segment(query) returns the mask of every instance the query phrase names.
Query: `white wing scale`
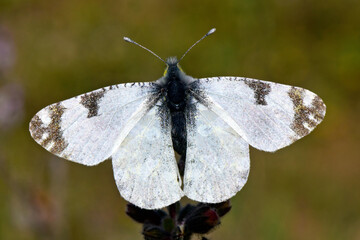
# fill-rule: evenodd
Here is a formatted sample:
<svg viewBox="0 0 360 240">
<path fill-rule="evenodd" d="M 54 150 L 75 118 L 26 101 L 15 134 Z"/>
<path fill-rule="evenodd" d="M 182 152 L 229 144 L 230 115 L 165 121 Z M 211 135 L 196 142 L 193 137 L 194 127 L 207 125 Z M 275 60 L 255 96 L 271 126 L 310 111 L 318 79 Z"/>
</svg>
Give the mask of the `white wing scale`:
<svg viewBox="0 0 360 240">
<path fill-rule="evenodd" d="M 41 145 L 49 151 L 68 160 L 87 165 L 95 165 L 111 157 L 113 164 L 114 176 L 121 195 L 127 200 L 140 207 L 150 209 L 161 208 L 179 200 L 183 195 L 175 157 L 173 152 L 169 120 L 163 119 L 157 113 L 159 107 L 155 105 L 159 99 L 152 83 L 140 83 L 136 84 L 122 84 L 101 89 L 48 106 L 37 113 L 30 123 L 30 131 L 33 138 Z"/>
<path fill-rule="evenodd" d="M 187 150 L 184 181 L 184 193 L 191 199 L 202 202 L 212 203 L 216 203 L 227 200 L 236 194 L 246 183 L 250 167 L 249 154 L 249 146 L 247 142 L 242 139 L 240 135 L 231 128 L 225 121 L 212 111 L 211 111 L 203 105 L 197 102 L 192 104 L 197 109 L 187 116 Z"/>
<path fill-rule="evenodd" d="M 315 94 L 305 89 L 264 81 L 254 79 L 235 77 L 218 77 L 216 78 L 205 78 L 197 80 L 194 84 L 195 88 L 191 90 L 193 96 L 205 103 L 207 107 L 217 114 L 235 130 L 240 134 L 242 138 L 254 147 L 261 150 L 273 152 L 290 144 L 311 132 L 323 119 L 325 115 L 326 107 L 322 100 Z"/>
<path fill-rule="evenodd" d="M 166 119 L 161 119 L 157 114 L 157 106 L 149 111 L 132 129 L 112 157 L 115 180 L 122 196 L 130 202 L 140 207 L 150 209 L 161 208 L 169 205 L 179 200 L 184 195 L 180 187 L 181 182 L 172 145 L 170 120 Z M 161 124 L 163 120 L 166 124 Z M 162 117 L 170 117 L 168 115 Z"/>
<path fill-rule="evenodd" d="M 48 106 L 37 113 L 30 122 L 30 133 L 35 140 L 46 149 L 56 155 L 75 162 L 87 165 L 95 165 L 110 157 L 116 147 L 120 144 L 119 139 L 123 139 L 127 133 L 122 131 L 128 125 L 134 125 L 134 121 L 129 123 L 129 119 L 140 118 L 148 111 L 150 98 L 153 94 L 153 87 L 151 82 L 140 85 L 121 84 L 97 90 Z"/>
</svg>

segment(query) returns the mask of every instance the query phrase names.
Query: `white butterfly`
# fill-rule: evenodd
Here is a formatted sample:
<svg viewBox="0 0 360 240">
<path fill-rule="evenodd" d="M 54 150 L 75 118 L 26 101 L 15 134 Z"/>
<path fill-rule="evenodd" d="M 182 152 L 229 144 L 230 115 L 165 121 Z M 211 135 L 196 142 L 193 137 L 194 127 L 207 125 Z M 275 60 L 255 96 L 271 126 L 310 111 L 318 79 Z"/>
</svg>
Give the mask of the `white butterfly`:
<svg viewBox="0 0 360 240">
<path fill-rule="evenodd" d="M 46 107 L 37 113 L 30 122 L 30 131 L 33 138 L 43 147 L 57 156 L 82 164 L 92 166 L 108 159 L 112 160 L 115 180 L 121 195 L 128 201 L 142 208 L 155 209 L 169 205 L 181 199 L 185 195 L 193 200 L 209 203 L 217 203 L 228 199 L 235 195 L 246 183 L 250 168 L 249 145 L 261 150 L 273 152 L 288 145 L 310 133 L 324 119 L 326 107 L 322 100 L 315 94 L 302 88 L 242 77 L 216 77 L 195 79 L 182 72 L 176 58 L 169 58 L 166 62 L 167 69 L 163 77 L 154 82 L 119 84 L 93 91 Z M 177 163 L 174 154 L 174 148 L 182 157 L 180 166 L 185 163 L 183 191 Z M 202 39 L 216 30 L 212 29 Z M 129 39 L 124 39 L 143 47 Z"/>
</svg>

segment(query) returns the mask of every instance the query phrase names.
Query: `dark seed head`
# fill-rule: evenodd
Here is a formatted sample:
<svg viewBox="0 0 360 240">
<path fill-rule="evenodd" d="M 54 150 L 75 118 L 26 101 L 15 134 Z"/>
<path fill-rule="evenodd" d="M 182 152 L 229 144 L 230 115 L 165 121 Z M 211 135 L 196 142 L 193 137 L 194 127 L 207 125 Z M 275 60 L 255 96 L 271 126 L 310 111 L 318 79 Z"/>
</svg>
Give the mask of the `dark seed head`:
<svg viewBox="0 0 360 240">
<path fill-rule="evenodd" d="M 215 204 L 210 204 L 211 207 L 215 208 L 220 218 L 221 217 L 222 217 L 230 211 L 232 207 L 230 201 L 231 200 L 227 200 L 227 201 Z"/>
<path fill-rule="evenodd" d="M 200 206 L 194 211 L 191 214 L 185 221 L 184 226 L 185 224 L 185 232 L 189 232 L 193 233 L 204 234 L 208 232 L 220 223 L 220 218 L 215 209 L 212 208 L 204 205 L 205 206 Z"/>
<path fill-rule="evenodd" d="M 132 204 L 128 204 L 127 206 L 126 213 L 127 215 L 137 222 L 142 223 L 150 223 L 156 225 L 160 225 L 163 218 L 167 215 L 164 211 L 160 210 L 150 210 L 142 209 Z"/>
<path fill-rule="evenodd" d="M 143 228 L 143 232 L 142 233 L 144 236 L 145 240 L 169 240 L 171 239 L 171 235 L 160 227 L 152 225 L 149 225 L 145 224 Z"/>
</svg>

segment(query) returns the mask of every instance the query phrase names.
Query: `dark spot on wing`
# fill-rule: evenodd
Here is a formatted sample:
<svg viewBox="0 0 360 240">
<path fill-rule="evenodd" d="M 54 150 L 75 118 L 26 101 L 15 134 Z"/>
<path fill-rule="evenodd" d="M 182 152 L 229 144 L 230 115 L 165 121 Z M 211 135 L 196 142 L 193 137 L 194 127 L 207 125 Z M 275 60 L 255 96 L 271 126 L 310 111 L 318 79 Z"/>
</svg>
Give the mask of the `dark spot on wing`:
<svg viewBox="0 0 360 240">
<path fill-rule="evenodd" d="M 30 123 L 30 127 L 29 127 L 31 134 L 34 139 L 34 140 L 39 141 L 42 137 L 44 133 L 46 130 L 47 129 L 43 127 L 43 123 L 41 119 L 37 116 L 39 115 L 35 115 L 32 119 Z"/>
<path fill-rule="evenodd" d="M 194 131 L 195 128 L 196 130 L 196 117 L 198 113 L 198 106 L 199 102 L 194 102 L 192 103 L 187 105 L 185 113 L 186 121 L 186 126 L 189 130 L 190 131 Z M 194 98 L 192 95 L 190 98 Z"/>
<path fill-rule="evenodd" d="M 191 83 L 189 87 L 187 99 L 187 105 L 185 115 L 186 113 L 186 119 L 187 127 L 191 130 L 195 129 L 196 125 L 196 123 L 195 119 L 198 113 L 198 104 L 200 103 L 209 108 L 211 108 L 210 107 L 206 93 L 201 89 L 201 85 L 199 81 L 194 81 L 196 82 Z"/>
<path fill-rule="evenodd" d="M 60 154 L 68 145 L 62 135 L 61 124 L 61 118 L 63 114 L 65 109 L 60 103 L 56 103 L 56 104 L 49 106 L 50 114 L 51 121 L 48 126 L 45 126 L 43 122 L 38 115 L 34 116 L 30 123 L 30 130 L 33 138 L 41 145 L 45 148 L 52 144 L 50 149 L 47 149 L 51 152 L 55 154 Z M 42 139 L 44 134 L 46 134 L 46 138 Z"/>
<path fill-rule="evenodd" d="M 80 102 L 84 107 L 88 109 L 88 116 L 86 117 L 90 118 L 98 115 L 98 110 L 99 108 L 98 103 L 99 105 L 99 100 L 103 97 L 106 91 L 104 88 L 103 91 L 100 91 L 92 92 L 89 94 L 83 94 L 85 95 L 81 96 L 81 100 Z"/>
<path fill-rule="evenodd" d="M 244 79 L 244 83 L 254 90 L 254 96 L 257 104 L 260 105 L 267 105 L 267 103 L 265 99 L 265 96 L 269 94 L 271 91 L 271 89 L 270 84 L 265 83 L 258 80 L 250 79 Z"/>
<path fill-rule="evenodd" d="M 303 101 L 305 92 L 305 89 L 293 87 L 289 90 L 288 94 L 291 99 L 293 103 L 293 106 L 295 113 L 293 122 L 291 126 L 292 130 L 299 136 L 302 137 L 306 135 L 318 124 L 323 120 L 325 113 L 326 107 L 322 100 L 317 96 L 314 97 L 310 106 L 305 106 Z M 304 126 L 306 123 L 310 129 L 309 129 Z M 312 116 L 312 118 L 309 117 Z"/>
<path fill-rule="evenodd" d="M 160 99 L 164 97 L 160 89 L 160 88 L 155 87 L 153 88 L 151 94 L 147 99 L 145 103 L 146 105 L 147 111 L 154 107 L 157 107 L 157 116 L 160 118 L 162 126 L 166 126 L 168 124 L 168 120 L 166 119 L 167 113 L 168 110 L 164 104 L 165 100 Z"/>
<path fill-rule="evenodd" d="M 165 100 L 161 99 L 160 100 L 157 105 L 156 103 L 157 111 L 157 118 L 158 116 L 161 122 L 161 128 L 166 130 L 170 128 L 169 127 L 171 123 L 170 117 L 170 113 L 169 108 L 168 108 Z"/>
<path fill-rule="evenodd" d="M 65 108 L 59 103 L 56 104 L 51 106 L 50 107 L 51 113 L 50 117 L 51 121 L 48 127 L 48 131 L 49 135 L 43 142 L 43 144 L 48 144 L 48 142 L 53 142 L 53 144 L 50 150 L 53 153 L 58 154 L 62 152 L 66 147 L 68 145 L 63 137 L 63 133 L 61 129 L 61 118 L 64 112 Z"/>
</svg>

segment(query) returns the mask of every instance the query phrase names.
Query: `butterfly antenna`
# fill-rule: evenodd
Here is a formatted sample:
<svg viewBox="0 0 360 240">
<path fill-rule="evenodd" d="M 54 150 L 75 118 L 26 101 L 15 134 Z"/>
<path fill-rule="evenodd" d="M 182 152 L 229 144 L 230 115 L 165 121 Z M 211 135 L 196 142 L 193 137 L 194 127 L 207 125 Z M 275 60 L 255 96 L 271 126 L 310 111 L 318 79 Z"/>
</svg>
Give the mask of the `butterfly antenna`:
<svg viewBox="0 0 360 240">
<path fill-rule="evenodd" d="M 166 64 L 167 64 L 166 61 L 165 61 L 160 57 L 152 51 L 145 47 L 139 44 L 131 39 L 127 37 L 122 38 L 127 42 L 132 43 L 144 49 L 149 52 L 162 61 Z"/>
<path fill-rule="evenodd" d="M 206 37 L 210 35 L 216 31 L 216 28 L 213 28 L 208 32 L 200 39 L 191 46 L 182 56 L 179 60 L 178 62 L 180 62 L 189 51 L 196 45 Z"/>
</svg>

